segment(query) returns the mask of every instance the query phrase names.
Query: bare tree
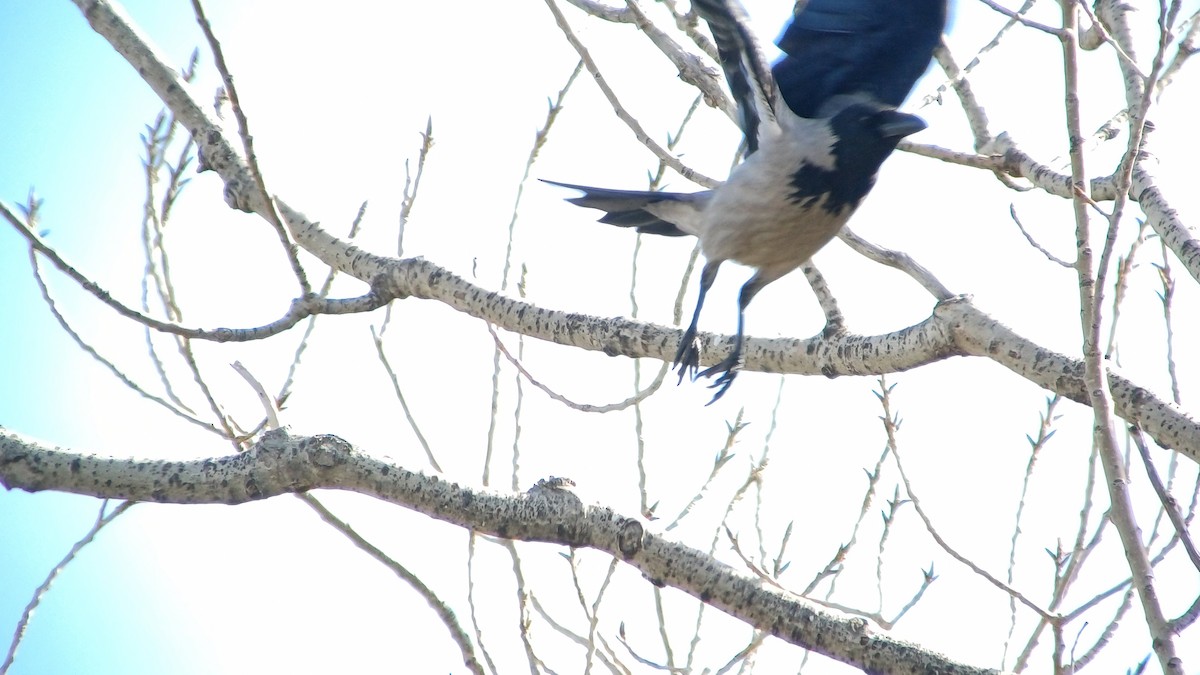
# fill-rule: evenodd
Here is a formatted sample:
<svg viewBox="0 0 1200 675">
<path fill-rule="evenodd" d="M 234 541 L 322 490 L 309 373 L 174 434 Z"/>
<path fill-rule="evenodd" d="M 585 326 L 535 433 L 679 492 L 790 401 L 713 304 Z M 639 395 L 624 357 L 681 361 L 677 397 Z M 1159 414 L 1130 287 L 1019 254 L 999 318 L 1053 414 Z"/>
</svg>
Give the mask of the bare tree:
<svg viewBox="0 0 1200 675">
<path fill-rule="evenodd" d="M 1177 1 L 1137 10 L 1116 0 L 1026 2 L 1019 8 L 962 0 L 957 23 L 994 36 L 980 45 L 943 44 L 936 55 L 940 87 L 915 103 L 948 132 L 946 146 L 908 140 L 883 177 L 872 205 L 841 233 L 843 265 L 802 268 L 825 320 L 814 338 L 747 338 L 745 370 L 786 376 L 738 379 L 745 406 L 704 408 L 702 386 L 662 387 L 680 335 L 679 312 L 695 260 L 638 239 L 628 285 L 628 319 L 551 308 L 545 285 L 591 285 L 585 275 L 529 283 L 540 264 L 584 265 L 585 251 L 514 254 L 523 229 L 564 225 L 529 224 L 528 187 L 545 152 L 583 158 L 558 131 L 569 99 L 590 79 L 614 112 L 613 126 L 649 151 L 649 186 L 683 180 L 712 187 L 718 163 L 691 157 L 718 151 L 708 130 L 730 124 L 733 108 L 712 63 L 714 48 L 697 18 L 683 5 L 547 0 L 542 39 L 568 43 L 578 60 L 563 67 L 510 204 L 490 211 L 508 222 L 506 250 L 487 252 L 500 280 L 492 285 L 411 253 L 416 204 L 428 210 L 424 223 L 452 221 L 454 204 L 431 207 L 420 190 L 436 151 L 431 120 L 405 170 L 393 251 L 355 245 L 366 220 L 366 203 L 343 235 L 307 216 L 306 195 L 275 192 L 253 113 L 199 1 L 192 4 L 223 86 L 215 105 L 193 93 L 198 57 L 177 72 L 108 1 L 74 0 L 83 15 L 167 106 L 145 133 L 146 197 L 140 238 L 145 256 L 140 304 L 108 290 L 41 236 L 41 200 L 0 209 L 28 244 L 33 275 L 51 312 L 78 346 L 174 423 L 204 431 L 211 441 L 203 456 L 130 461 L 0 428 L 0 481 L 9 489 L 68 492 L 114 501 L 31 596 L 0 672 L 21 664 L 16 651 L 57 574 L 109 524 L 138 503 L 239 504 L 291 495 L 416 593 L 412 613 L 440 620 L 469 672 L 651 672 L 780 671 L 900 673 L 1069 672 L 1159 669 L 1182 674 L 1196 657 L 1200 556 L 1187 530 L 1197 507 L 1200 425 L 1182 406 L 1183 390 L 1196 376 L 1190 317 L 1200 279 L 1200 247 L 1156 170 L 1156 142 L 1189 137 L 1154 121 L 1194 51 L 1200 10 Z M 194 171 L 217 176 L 226 203 L 272 233 L 265 249 L 294 290 L 288 308 L 261 325 L 228 328 L 192 322 L 174 264 L 189 252 L 171 248 L 167 228 Z M 367 315 L 375 373 L 391 388 L 387 429 L 405 428 L 403 461 L 381 457 L 382 447 L 347 441 L 358 433 L 289 411 L 315 330 Z M 355 530 L 318 489 L 350 491 L 432 518 L 420 532 L 466 533 L 466 546 L 402 550 Z M 131 324 L 145 328 L 147 378 L 101 348 L 55 302 L 48 267 Z M 1059 98 L 1020 102 L 1033 121 L 1007 117 L 1005 102 L 989 100 L 989 59 L 1018 58 L 1005 47 L 1014 42 L 1055 48 Z M 1003 269 L 1030 317 L 1054 293 L 1072 294 L 1070 350 L 1011 328 L 972 299 Z M 630 101 L 606 68 L 620 50 L 606 32 L 666 59 L 663 100 Z M 235 364 L 257 403 L 236 403 L 212 380 L 241 344 L 285 341 L 290 357 L 286 371 L 267 378 L 263 361 Z M 447 373 L 484 383 L 491 398 L 476 448 L 448 448 L 436 439 L 464 416 Z M 937 246 L 895 251 L 853 231 L 886 217 L 902 243 L 922 220 L 943 222 L 939 243 L 978 275 L 943 274 Z M 969 245 L 976 221 L 1004 224 L 962 206 L 1009 202 L 1007 236 L 1020 236 L 1026 258 L 1001 262 Z M 1094 133 L 1079 101 L 1099 63 L 1122 84 L 1123 99 Z M 929 316 L 868 335 L 850 330 L 903 294 L 920 294 Z M 663 302 L 646 269 L 676 262 L 671 327 L 642 320 L 640 302 Z M 551 453 L 599 453 L 620 478 L 552 474 Z M 995 382 L 1032 384 L 1038 393 L 985 404 L 964 427 L 937 415 L 986 397 Z M 473 333 L 475 341 L 422 379 L 415 367 L 449 333 Z M 451 560 L 464 567 L 462 587 L 449 590 L 415 567 Z M 458 311 L 432 328 L 406 313 L 423 299 Z M 832 390 L 844 375 L 874 390 L 847 411 Z M 619 454 L 587 437 L 596 418 L 619 430 L 627 445 Z M 705 333 L 703 363 L 716 363 L 729 352 L 731 337 Z M 901 407 L 917 409 L 930 433 L 902 431 Z M 1025 448 L 988 437 L 993 421 L 1027 438 Z M 899 372 L 938 372 L 924 396 L 920 379 L 897 390 Z M 1021 143 L 1021 125 L 1048 127 L 1053 143 Z M 955 646 L 962 624 L 972 624 L 982 649 Z M 794 400 L 796 375 L 823 375 Z M 996 442 L 1006 453 L 960 459 Z M 578 392 L 615 402 L 581 404 Z M 676 114 L 667 132 L 659 108 Z M 349 378 L 335 395 L 356 395 Z"/>
</svg>

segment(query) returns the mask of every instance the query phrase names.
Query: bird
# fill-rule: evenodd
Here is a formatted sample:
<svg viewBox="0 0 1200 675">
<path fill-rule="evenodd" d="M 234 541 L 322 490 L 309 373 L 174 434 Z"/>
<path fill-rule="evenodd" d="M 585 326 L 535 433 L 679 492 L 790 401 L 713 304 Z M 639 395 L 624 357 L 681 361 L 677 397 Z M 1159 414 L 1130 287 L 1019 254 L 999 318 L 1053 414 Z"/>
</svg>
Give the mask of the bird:
<svg viewBox="0 0 1200 675">
<path fill-rule="evenodd" d="M 837 234 L 872 188 L 881 165 L 902 139 L 927 127 L 923 119 L 897 110 L 928 65 L 945 25 L 947 0 L 798 0 L 793 17 L 778 41 L 784 56 L 771 67 L 749 28 L 745 11 L 736 0 L 693 0 L 693 8 L 708 24 L 735 104 L 744 140 L 744 159 L 717 188 L 693 193 L 607 189 L 554 181 L 545 182 L 583 193 L 566 201 L 606 212 L 598 221 L 651 234 L 698 237 L 705 258 L 695 309 L 673 360 L 681 381 L 690 374 L 692 380 L 714 377 L 712 404 L 725 395 L 743 364 L 745 310 L 759 290 L 802 265 Z M 698 324 L 705 298 L 725 260 L 755 269 L 738 294 L 737 331 L 728 357 L 701 372 Z"/>
</svg>

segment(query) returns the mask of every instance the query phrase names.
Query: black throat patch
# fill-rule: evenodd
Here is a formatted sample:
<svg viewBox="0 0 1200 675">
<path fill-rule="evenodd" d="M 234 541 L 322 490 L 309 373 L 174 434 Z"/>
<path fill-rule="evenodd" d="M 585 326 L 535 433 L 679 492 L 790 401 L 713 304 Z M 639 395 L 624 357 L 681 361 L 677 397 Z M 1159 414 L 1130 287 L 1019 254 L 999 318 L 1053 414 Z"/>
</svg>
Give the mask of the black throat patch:
<svg viewBox="0 0 1200 675">
<path fill-rule="evenodd" d="M 793 173 L 790 182 L 793 189 L 792 200 L 806 207 L 812 207 L 825 196 L 823 209 L 833 214 L 845 209 L 855 209 L 873 186 L 879 167 L 895 148 L 901 136 L 883 132 L 883 125 L 887 122 L 878 111 L 855 104 L 843 110 L 828 121 L 834 140 L 830 149 L 834 159 L 834 169 L 825 169 L 810 163 L 803 164 Z"/>
</svg>

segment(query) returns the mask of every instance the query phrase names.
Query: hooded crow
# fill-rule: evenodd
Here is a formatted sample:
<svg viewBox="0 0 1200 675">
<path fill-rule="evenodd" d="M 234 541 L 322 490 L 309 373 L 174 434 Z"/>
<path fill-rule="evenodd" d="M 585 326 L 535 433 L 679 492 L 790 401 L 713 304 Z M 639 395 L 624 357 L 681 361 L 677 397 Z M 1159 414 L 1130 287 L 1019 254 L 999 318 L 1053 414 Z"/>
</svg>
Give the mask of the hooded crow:
<svg viewBox="0 0 1200 675">
<path fill-rule="evenodd" d="M 546 181 L 584 193 L 567 201 L 606 212 L 600 222 L 665 236 L 698 236 L 705 259 L 696 308 L 674 358 L 681 379 L 717 376 L 713 403 L 728 390 L 742 364 L 745 309 L 758 291 L 801 265 L 835 236 L 872 188 L 879 168 L 901 139 L 926 127 L 920 118 L 895 110 L 927 66 L 945 23 L 945 0 L 800 0 L 797 13 L 779 42 L 785 56 L 772 70 L 748 29 L 744 11 L 736 0 L 693 0 L 694 9 L 708 22 L 728 84 L 738 106 L 740 125 L 745 137 L 746 156 L 719 188 L 695 193 L 678 193 L 614 190 Z M 697 326 L 702 305 L 722 263 L 728 259 L 756 270 L 739 294 L 737 331 L 731 353 L 722 361 L 698 373 L 700 354 Z"/>
</svg>

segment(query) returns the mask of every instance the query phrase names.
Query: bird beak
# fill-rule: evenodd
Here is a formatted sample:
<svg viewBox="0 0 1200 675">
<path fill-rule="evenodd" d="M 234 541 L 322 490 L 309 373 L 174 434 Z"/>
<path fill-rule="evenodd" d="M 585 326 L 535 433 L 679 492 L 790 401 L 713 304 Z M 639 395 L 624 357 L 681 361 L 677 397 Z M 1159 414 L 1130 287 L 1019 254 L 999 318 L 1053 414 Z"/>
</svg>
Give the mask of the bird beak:
<svg viewBox="0 0 1200 675">
<path fill-rule="evenodd" d="M 883 138 L 892 138 L 899 139 L 920 131 L 927 128 L 927 124 L 919 117 L 893 110 L 886 110 L 878 113 L 879 120 L 878 129 Z"/>
</svg>

